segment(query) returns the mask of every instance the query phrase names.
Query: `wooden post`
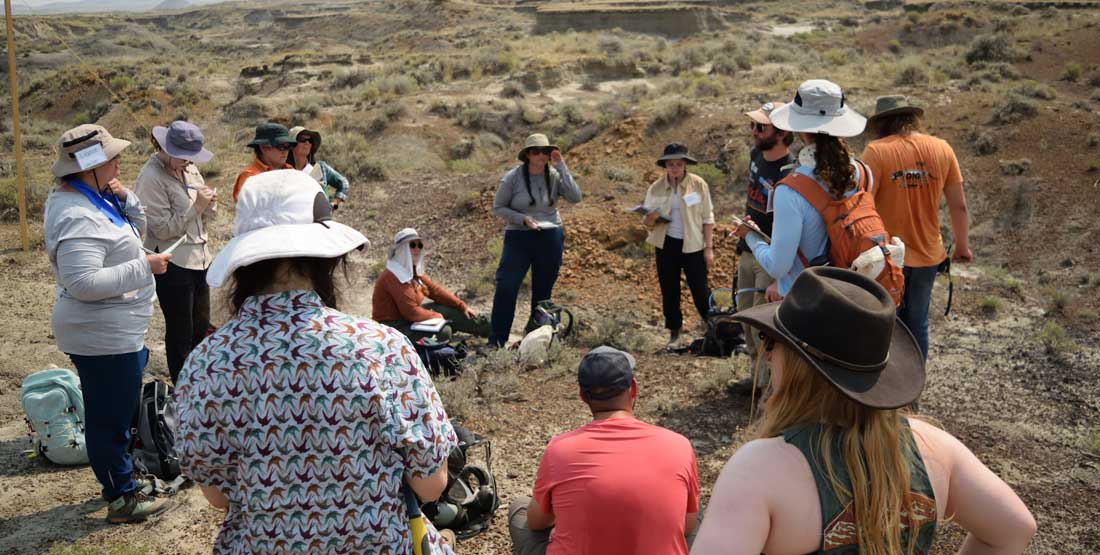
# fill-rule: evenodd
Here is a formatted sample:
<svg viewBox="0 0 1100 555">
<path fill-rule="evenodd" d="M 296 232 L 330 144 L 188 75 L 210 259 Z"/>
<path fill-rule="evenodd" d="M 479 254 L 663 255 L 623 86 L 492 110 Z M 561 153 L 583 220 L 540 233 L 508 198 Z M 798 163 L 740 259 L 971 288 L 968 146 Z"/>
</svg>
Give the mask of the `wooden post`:
<svg viewBox="0 0 1100 555">
<path fill-rule="evenodd" d="M 16 73 L 16 64 L 13 23 L 11 0 L 4 0 L 8 57 L 8 67 L 10 84 L 12 117 L 13 123 L 13 137 L 16 166 L 15 170 L 18 190 L 20 233 L 24 253 L 30 251 L 29 237 L 27 223 L 27 207 L 20 120 L 18 83 Z"/>
</svg>

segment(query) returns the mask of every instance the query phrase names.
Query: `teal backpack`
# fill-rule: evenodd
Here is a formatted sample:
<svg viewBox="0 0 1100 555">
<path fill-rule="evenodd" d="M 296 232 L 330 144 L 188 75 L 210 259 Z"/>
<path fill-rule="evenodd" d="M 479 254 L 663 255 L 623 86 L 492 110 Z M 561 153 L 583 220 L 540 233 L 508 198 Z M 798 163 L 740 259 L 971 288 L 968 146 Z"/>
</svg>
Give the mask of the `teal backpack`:
<svg viewBox="0 0 1100 555">
<path fill-rule="evenodd" d="M 21 388 L 21 399 L 27 422 L 31 429 L 36 451 L 56 464 L 65 465 L 85 464 L 89 462 L 85 440 L 85 410 L 79 378 L 71 369 L 52 368 L 33 373 L 25 378 Z"/>
</svg>

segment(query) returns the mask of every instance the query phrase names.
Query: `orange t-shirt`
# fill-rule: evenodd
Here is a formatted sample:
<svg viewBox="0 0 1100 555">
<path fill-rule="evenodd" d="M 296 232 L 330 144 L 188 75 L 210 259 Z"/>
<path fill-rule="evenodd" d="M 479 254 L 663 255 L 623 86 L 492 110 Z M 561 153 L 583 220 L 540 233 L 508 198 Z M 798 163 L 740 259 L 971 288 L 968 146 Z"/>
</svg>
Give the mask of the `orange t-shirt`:
<svg viewBox="0 0 1100 555">
<path fill-rule="evenodd" d="M 911 267 L 937 266 L 947 257 L 940 231 L 939 206 L 944 187 L 964 184 L 957 158 L 951 146 L 941 139 L 920 133 L 893 135 L 870 142 L 863 152 L 862 159 L 870 169 L 874 178 L 874 195 L 876 207 L 891 235 L 900 237 L 906 246 L 905 265 Z"/>
<path fill-rule="evenodd" d="M 250 164 L 239 173 L 236 179 L 233 191 L 233 197 L 236 202 L 240 191 L 246 179 L 255 175 L 274 169 L 268 166 L 259 160 L 254 158 Z M 283 169 L 293 169 L 293 165 L 285 164 Z"/>
</svg>

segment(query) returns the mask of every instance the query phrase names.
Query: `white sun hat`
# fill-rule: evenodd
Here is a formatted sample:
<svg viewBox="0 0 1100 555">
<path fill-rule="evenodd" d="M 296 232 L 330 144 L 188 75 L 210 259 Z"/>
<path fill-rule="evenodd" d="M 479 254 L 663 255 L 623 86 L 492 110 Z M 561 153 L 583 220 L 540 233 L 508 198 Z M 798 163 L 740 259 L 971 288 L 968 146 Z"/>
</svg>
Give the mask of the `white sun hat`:
<svg viewBox="0 0 1100 555">
<path fill-rule="evenodd" d="M 265 172 L 249 178 L 243 184 L 236 206 L 234 237 L 216 256 L 207 272 L 207 283 L 213 287 L 220 287 L 237 268 L 265 260 L 298 257 L 335 258 L 357 249 L 362 250 L 369 246 L 369 240 L 357 230 L 331 220 L 331 207 L 319 184 L 305 173 L 290 168 Z"/>
<path fill-rule="evenodd" d="M 770 115 L 771 124 L 780 129 L 795 132 L 819 133 L 837 137 L 853 137 L 862 133 L 866 125 L 866 118 L 847 106 L 845 97 L 839 85 L 826 80 L 807 80 L 799 86 L 794 101 L 776 108 Z"/>
</svg>

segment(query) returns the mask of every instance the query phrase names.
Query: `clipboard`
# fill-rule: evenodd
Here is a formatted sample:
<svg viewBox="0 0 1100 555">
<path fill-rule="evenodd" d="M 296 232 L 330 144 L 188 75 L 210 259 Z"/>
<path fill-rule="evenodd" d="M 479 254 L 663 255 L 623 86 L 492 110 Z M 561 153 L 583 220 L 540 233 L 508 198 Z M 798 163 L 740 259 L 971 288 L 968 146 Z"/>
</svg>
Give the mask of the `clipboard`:
<svg viewBox="0 0 1100 555">
<path fill-rule="evenodd" d="M 735 215 L 730 218 L 737 227 L 743 225 L 747 226 L 752 232 L 762 237 L 765 242 L 771 244 L 771 238 L 761 230 L 755 222 L 751 220 L 743 220 Z"/>
<path fill-rule="evenodd" d="M 174 243 L 159 253 L 153 250 L 143 247 L 142 246 L 142 250 L 149 254 L 170 254 L 186 239 L 186 235 L 183 235 Z"/>
</svg>

